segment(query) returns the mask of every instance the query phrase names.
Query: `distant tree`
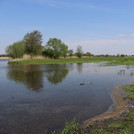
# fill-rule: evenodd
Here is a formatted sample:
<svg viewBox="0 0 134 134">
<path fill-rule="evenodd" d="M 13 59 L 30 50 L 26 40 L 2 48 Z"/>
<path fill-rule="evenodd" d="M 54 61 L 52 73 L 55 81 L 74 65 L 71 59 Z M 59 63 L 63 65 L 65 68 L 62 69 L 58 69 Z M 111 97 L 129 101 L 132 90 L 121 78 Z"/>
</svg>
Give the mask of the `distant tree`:
<svg viewBox="0 0 134 134">
<path fill-rule="evenodd" d="M 71 48 L 69 51 L 68 49 L 68 54 L 70 57 L 70 59 L 73 55 L 73 50 Z"/>
<path fill-rule="evenodd" d="M 121 54 L 121 57 L 125 57 L 125 55 L 123 54 Z"/>
<path fill-rule="evenodd" d="M 79 45 L 76 50 L 76 54 L 78 58 L 81 58 L 83 53 L 82 49 L 83 48 Z"/>
<path fill-rule="evenodd" d="M 93 55 L 89 52 L 86 52 L 85 56 L 87 56 L 91 57 Z"/>
<path fill-rule="evenodd" d="M 117 54 L 117 57 L 120 57 L 120 54 Z"/>
<path fill-rule="evenodd" d="M 61 51 L 60 49 L 61 53 L 61 56 L 65 58 L 67 56 L 68 52 L 68 46 L 63 43 L 60 45 Z"/>
<path fill-rule="evenodd" d="M 24 41 L 23 43 L 23 41 L 19 41 L 17 42 L 16 42 L 11 45 L 7 47 L 6 52 L 10 57 L 15 58 L 21 58 L 23 55 L 25 51 Z"/>
<path fill-rule="evenodd" d="M 54 59 L 61 57 L 60 56 L 66 57 L 68 52 L 68 46 L 63 43 L 60 39 L 54 38 L 50 38 L 45 47 L 45 52 L 43 53 L 47 54 L 45 55 L 51 58 L 55 58 Z"/>
<path fill-rule="evenodd" d="M 105 57 L 109 57 L 111 55 L 106 54 Z"/>
<path fill-rule="evenodd" d="M 41 32 L 40 32 L 36 30 L 30 33 L 27 33 L 24 37 L 24 42 L 25 46 L 26 50 L 25 48 L 27 54 L 34 55 L 41 54 L 43 48 L 41 44 L 42 44 L 42 40 L 43 40 Z"/>
<path fill-rule="evenodd" d="M 49 49 L 44 49 L 46 50 L 42 52 L 42 55 L 47 57 L 52 58 L 54 57 L 53 50 Z"/>
</svg>

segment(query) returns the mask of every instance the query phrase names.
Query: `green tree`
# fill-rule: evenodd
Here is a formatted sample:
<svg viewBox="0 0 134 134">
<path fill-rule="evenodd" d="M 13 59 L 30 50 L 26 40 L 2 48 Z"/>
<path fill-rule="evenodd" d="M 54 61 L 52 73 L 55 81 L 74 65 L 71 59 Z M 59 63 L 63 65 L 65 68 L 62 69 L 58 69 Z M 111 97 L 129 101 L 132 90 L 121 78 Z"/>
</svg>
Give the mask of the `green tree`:
<svg viewBox="0 0 134 134">
<path fill-rule="evenodd" d="M 106 53 L 105 57 L 109 57 L 111 55 L 107 54 Z"/>
<path fill-rule="evenodd" d="M 79 45 L 76 50 L 76 54 L 78 58 L 81 58 L 83 53 L 82 49 L 83 48 Z"/>
<path fill-rule="evenodd" d="M 86 52 L 85 56 L 87 56 L 91 57 L 93 55 L 89 52 Z"/>
<path fill-rule="evenodd" d="M 71 48 L 69 51 L 68 49 L 68 53 L 70 57 L 70 59 L 73 55 L 73 50 Z"/>
<path fill-rule="evenodd" d="M 121 54 L 121 57 L 125 57 L 125 55 L 123 54 Z"/>
<path fill-rule="evenodd" d="M 60 56 L 66 57 L 67 55 L 68 50 L 68 46 L 63 43 L 60 39 L 54 38 L 50 38 L 45 47 L 45 52 L 44 52 L 46 56 L 47 56 L 51 58 L 55 58 L 54 59 L 61 57 Z"/>
<path fill-rule="evenodd" d="M 43 40 L 41 32 L 40 32 L 36 30 L 30 33 L 27 33 L 24 37 L 24 42 L 26 50 L 26 53 L 32 55 L 36 55 L 41 54 L 41 53 L 43 49 L 42 45 L 40 44 L 42 44 L 42 40 Z"/>
<path fill-rule="evenodd" d="M 67 56 L 68 52 L 68 46 L 63 43 L 60 45 L 61 51 L 61 56 L 65 58 Z"/>
<path fill-rule="evenodd" d="M 23 41 L 19 41 L 17 42 L 16 42 L 11 45 L 7 47 L 6 52 L 10 57 L 15 58 L 21 58 L 23 55 L 25 51 L 24 41 L 23 43 Z"/>
</svg>

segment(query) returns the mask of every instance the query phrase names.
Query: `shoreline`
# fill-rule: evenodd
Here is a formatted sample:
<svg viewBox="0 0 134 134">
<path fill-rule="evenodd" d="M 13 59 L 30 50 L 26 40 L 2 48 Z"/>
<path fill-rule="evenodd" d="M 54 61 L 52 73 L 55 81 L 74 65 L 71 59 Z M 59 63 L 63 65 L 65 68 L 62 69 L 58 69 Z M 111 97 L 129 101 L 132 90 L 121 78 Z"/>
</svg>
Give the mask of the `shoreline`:
<svg viewBox="0 0 134 134">
<path fill-rule="evenodd" d="M 94 126 L 103 126 L 105 124 L 110 122 L 111 121 L 117 121 L 122 120 L 130 113 L 129 109 L 134 107 L 132 106 L 134 105 L 130 104 L 130 100 L 131 99 L 127 98 L 127 92 L 121 87 L 124 85 L 118 85 L 116 86 L 115 86 L 112 92 L 111 97 L 113 101 L 113 103 L 106 112 L 103 113 L 99 115 L 89 119 L 83 122 L 82 126 L 81 127 L 85 129 L 86 128 L 92 128 Z M 134 84 L 132 81 L 131 83 L 130 83 L 126 85 L 130 85 Z"/>
<path fill-rule="evenodd" d="M 59 64 L 74 63 L 92 63 L 107 62 L 105 65 L 105 66 L 109 66 L 124 65 L 134 65 L 134 57 L 128 57 L 127 61 L 124 57 L 90 57 L 74 58 L 75 57 L 70 58 L 66 58 L 52 59 L 48 58 L 42 59 L 39 58 L 39 59 L 36 57 L 33 58 L 28 60 L 29 59 L 14 59 L 7 63 L 10 64 L 14 65 L 17 64 L 15 65 L 19 64 L 23 65 L 24 64 L 40 64 L 38 65 L 47 64 Z"/>
<path fill-rule="evenodd" d="M 10 57 L 0 57 L 0 60 L 9 60 L 13 58 Z"/>
</svg>

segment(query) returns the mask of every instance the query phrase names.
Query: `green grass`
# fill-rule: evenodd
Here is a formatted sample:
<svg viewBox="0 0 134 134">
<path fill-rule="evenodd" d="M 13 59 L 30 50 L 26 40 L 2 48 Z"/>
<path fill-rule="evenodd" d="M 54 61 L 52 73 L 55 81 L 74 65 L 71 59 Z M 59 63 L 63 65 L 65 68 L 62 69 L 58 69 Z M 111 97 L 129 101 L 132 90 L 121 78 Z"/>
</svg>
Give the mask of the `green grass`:
<svg viewBox="0 0 134 134">
<path fill-rule="evenodd" d="M 134 114 L 129 114 L 125 119 L 124 121 L 113 121 L 110 123 L 104 126 L 104 124 L 102 127 L 96 128 L 95 127 L 88 129 L 81 129 L 80 130 L 79 125 L 74 119 L 72 122 L 68 123 L 66 123 L 65 127 L 61 133 L 62 134 L 134 134 Z M 55 134 L 57 133 L 53 133 L 51 134 Z"/>
<path fill-rule="evenodd" d="M 134 85 L 132 84 L 124 86 L 123 85 L 123 89 L 127 92 L 127 98 L 132 99 L 130 100 L 134 100 Z"/>
<path fill-rule="evenodd" d="M 129 57 L 128 60 L 124 60 L 126 59 L 123 57 L 91 57 L 87 58 L 80 58 L 82 59 L 76 58 L 67 58 L 63 59 L 65 58 L 61 59 L 33 59 L 29 60 L 15 61 L 10 61 L 9 64 L 58 64 L 73 63 L 84 63 L 99 62 L 108 62 L 107 65 L 134 65 L 134 57 Z"/>
</svg>

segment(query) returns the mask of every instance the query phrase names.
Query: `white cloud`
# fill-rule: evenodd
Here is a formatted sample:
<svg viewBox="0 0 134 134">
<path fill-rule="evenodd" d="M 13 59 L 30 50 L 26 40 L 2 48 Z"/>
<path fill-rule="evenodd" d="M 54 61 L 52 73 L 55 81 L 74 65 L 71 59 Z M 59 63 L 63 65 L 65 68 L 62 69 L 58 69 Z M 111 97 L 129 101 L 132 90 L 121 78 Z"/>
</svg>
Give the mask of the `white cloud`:
<svg viewBox="0 0 134 134">
<path fill-rule="evenodd" d="M 134 37 L 134 33 L 130 34 L 121 34 L 123 33 L 119 34 L 118 33 L 117 37 L 126 38 L 130 38 Z"/>
<path fill-rule="evenodd" d="M 134 44 L 134 40 L 89 40 L 87 41 L 83 41 L 71 43 L 72 45 L 79 44 L 92 45 L 105 45 L 118 44 L 124 44 L 129 43 L 130 44 Z"/>
<path fill-rule="evenodd" d="M 125 34 L 118 34 L 117 37 L 127 37 L 127 35 Z"/>
<path fill-rule="evenodd" d="M 134 34 L 129 35 L 132 37 L 134 37 Z"/>
<path fill-rule="evenodd" d="M 68 43 L 70 42 L 67 43 L 70 49 L 72 49 L 76 50 L 76 47 L 79 45 L 81 45 L 83 49 L 84 52 L 87 52 L 88 51 L 94 54 L 115 54 L 119 53 L 130 54 L 134 54 L 134 40 L 89 40 L 87 41 L 72 42 Z"/>
</svg>

